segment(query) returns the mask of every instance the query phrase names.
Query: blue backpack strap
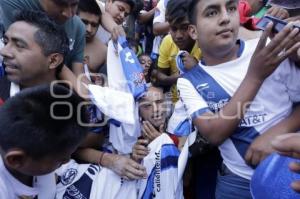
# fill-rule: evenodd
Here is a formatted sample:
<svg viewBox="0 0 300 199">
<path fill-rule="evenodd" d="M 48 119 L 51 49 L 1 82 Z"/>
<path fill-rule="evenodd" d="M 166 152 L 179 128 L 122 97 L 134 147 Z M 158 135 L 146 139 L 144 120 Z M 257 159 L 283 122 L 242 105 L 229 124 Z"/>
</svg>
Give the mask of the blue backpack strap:
<svg viewBox="0 0 300 199">
<path fill-rule="evenodd" d="M 219 111 L 228 103 L 231 97 L 219 84 L 216 80 L 207 73 L 204 69 L 199 66 L 196 66 L 188 72 L 182 75 L 182 77 L 190 81 L 194 87 L 207 103 L 211 112 L 215 113 Z M 230 137 L 232 141 L 240 155 L 244 158 L 247 150 L 249 146 L 252 142 L 259 134 L 254 127 L 238 127 L 235 131 Z"/>
</svg>

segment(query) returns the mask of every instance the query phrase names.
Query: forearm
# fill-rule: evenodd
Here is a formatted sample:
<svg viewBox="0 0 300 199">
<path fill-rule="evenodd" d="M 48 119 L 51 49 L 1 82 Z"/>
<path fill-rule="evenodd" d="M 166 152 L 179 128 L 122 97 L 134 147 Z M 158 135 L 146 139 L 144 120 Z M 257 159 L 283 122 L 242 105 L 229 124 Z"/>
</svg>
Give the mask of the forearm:
<svg viewBox="0 0 300 199">
<path fill-rule="evenodd" d="M 161 23 L 154 23 L 153 26 L 153 34 L 156 35 L 161 35 L 168 34 L 169 30 L 169 24 L 168 22 L 165 22 Z"/>
<path fill-rule="evenodd" d="M 153 9 L 147 12 L 143 12 L 139 14 L 138 18 L 138 22 L 142 24 L 145 23 L 146 23 L 151 20 L 154 16 L 155 10 L 155 8 L 153 8 Z"/>
<path fill-rule="evenodd" d="M 170 76 L 167 75 L 163 73 L 158 71 L 157 76 L 157 78 L 159 85 L 166 86 L 173 86 L 171 85 L 176 84 L 178 77 L 179 79 L 179 74 L 174 74 Z"/>
<path fill-rule="evenodd" d="M 228 137 L 232 135 L 238 126 L 246 111 L 249 106 L 251 101 L 253 100 L 257 93 L 262 83 L 259 81 L 255 81 L 251 78 L 246 77 L 243 81 L 234 95 L 228 103 L 218 112 L 214 114 L 210 113 L 206 113 L 199 117 L 194 120 L 194 122 L 197 128 L 211 143 L 215 145 L 219 145 L 223 143 Z"/>
</svg>

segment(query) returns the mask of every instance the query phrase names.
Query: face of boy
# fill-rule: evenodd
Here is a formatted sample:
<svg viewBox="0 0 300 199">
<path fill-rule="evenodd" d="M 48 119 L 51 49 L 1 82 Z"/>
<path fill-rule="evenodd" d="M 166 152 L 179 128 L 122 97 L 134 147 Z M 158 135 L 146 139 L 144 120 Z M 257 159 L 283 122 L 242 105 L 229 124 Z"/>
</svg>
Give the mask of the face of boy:
<svg viewBox="0 0 300 199">
<path fill-rule="evenodd" d="M 165 123 L 166 117 L 166 110 L 164 106 L 165 101 L 164 100 L 164 95 L 162 89 L 151 87 L 148 90 L 148 91 L 144 97 L 143 97 L 139 103 L 139 109 L 140 115 L 143 120 L 148 121 L 155 127 L 158 128 L 163 124 Z"/>
<path fill-rule="evenodd" d="M 92 40 L 96 34 L 98 29 L 100 20 L 100 16 L 95 15 L 91 13 L 79 11 L 79 16 L 84 24 L 85 24 L 86 32 L 86 39 L 88 42 Z"/>
<path fill-rule="evenodd" d="M 124 22 L 125 18 L 130 14 L 131 9 L 130 5 L 122 1 L 114 0 L 108 0 L 106 4 L 106 10 L 112 17 L 117 24 L 120 25 Z"/>
<path fill-rule="evenodd" d="M 180 50 L 189 50 L 191 49 L 187 49 L 196 41 L 192 39 L 189 34 L 188 29 L 190 23 L 189 23 L 188 19 L 186 19 L 179 23 L 173 22 L 170 23 L 170 33 L 173 40 Z"/>
<path fill-rule="evenodd" d="M 210 51 L 214 51 L 225 52 L 234 47 L 237 39 L 239 26 L 238 0 L 200 0 L 196 6 L 196 26 L 191 26 L 190 30 L 190 34 L 193 39 L 198 39 L 199 45 L 203 50 Z"/>
</svg>

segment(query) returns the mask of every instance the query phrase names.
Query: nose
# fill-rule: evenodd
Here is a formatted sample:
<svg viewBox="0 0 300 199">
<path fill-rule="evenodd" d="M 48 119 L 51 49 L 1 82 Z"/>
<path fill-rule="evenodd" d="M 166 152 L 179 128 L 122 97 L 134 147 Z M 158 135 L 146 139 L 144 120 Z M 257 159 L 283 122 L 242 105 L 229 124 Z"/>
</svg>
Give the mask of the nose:
<svg viewBox="0 0 300 199">
<path fill-rule="evenodd" d="M 157 114 L 159 110 L 157 105 L 154 101 L 153 103 L 153 107 L 152 105 L 153 109 L 153 113 L 156 114 Z"/>
<path fill-rule="evenodd" d="M 228 11 L 225 9 L 223 9 L 221 15 L 220 21 L 220 25 L 227 25 L 230 21 L 230 17 Z"/>
<path fill-rule="evenodd" d="M 12 58 L 13 56 L 13 55 L 10 50 L 9 45 L 8 45 L 4 46 L 4 47 L 0 49 L 0 55 L 4 57 L 2 58 Z"/>
<path fill-rule="evenodd" d="M 179 30 L 176 30 L 175 35 L 175 37 L 177 40 L 183 38 L 183 31 L 181 29 L 177 29 Z"/>
<path fill-rule="evenodd" d="M 86 26 L 86 30 L 89 34 L 91 32 L 92 28 L 91 24 L 87 24 Z"/>
</svg>

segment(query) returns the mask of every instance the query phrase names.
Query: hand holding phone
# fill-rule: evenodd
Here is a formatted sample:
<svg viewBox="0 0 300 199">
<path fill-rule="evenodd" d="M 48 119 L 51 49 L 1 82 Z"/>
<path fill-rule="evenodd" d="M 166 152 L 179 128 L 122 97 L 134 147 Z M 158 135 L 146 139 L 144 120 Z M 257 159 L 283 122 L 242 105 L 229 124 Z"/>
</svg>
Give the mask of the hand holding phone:
<svg viewBox="0 0 300 199">
<path fill-rule="evenodd" d="M 256 25 L 257 28 L 263 30 L 265 30 L 267 26 L 268 23 L 271 22 L 273 23 L 273 27 L 272 31 L 273 33 L 277 33 L 281 31 L 287 24 L 287 22 L 282 20 L 278 18 L 267 15 L 263 17 L 262 17 L 258 23 Z M 296 25 L 292 26 L 295 28 L 299 28 L 300 30 L 300 26 Z"/>
</svg>

